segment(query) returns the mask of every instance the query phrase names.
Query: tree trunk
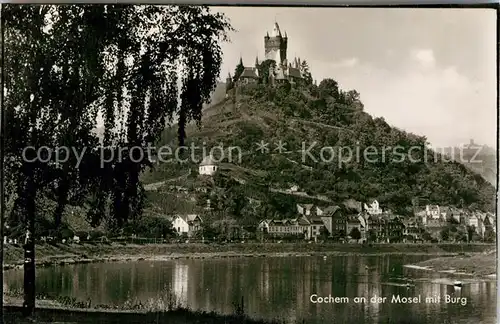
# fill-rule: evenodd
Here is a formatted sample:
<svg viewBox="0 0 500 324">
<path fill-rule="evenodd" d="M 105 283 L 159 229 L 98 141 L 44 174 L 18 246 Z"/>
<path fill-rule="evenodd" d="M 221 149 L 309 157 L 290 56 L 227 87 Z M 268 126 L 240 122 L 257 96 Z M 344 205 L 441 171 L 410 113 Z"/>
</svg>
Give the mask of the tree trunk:
<svg viewBox="0 0 500 324">
<path fill-rule="evenodd" d="M 27 177 L 26 182 L 26 186 L 24 192 L 24 203 L 26 216 L 24 226 L 25 224 L 25 231 L 26 235 L 24 247 L 24 292 L 23 315 L 26 316 L 30 316 L 33 314 L 35 306 L 35 240 L 34 236 L 35 232 L 35 208 L 36 187 L 31 177 Z"/>
<path fill-rule="evenodd" d="M 59 231 L 62 221 L 62 216 L 64 212 L 68 200 L 69 190 L 69 185 L 67 180 L 63 179 L 59 188 L 58 189 L 58 203 L 56 209 L 54 213 L 54 226 L 56 231 Z"/>
</svg>

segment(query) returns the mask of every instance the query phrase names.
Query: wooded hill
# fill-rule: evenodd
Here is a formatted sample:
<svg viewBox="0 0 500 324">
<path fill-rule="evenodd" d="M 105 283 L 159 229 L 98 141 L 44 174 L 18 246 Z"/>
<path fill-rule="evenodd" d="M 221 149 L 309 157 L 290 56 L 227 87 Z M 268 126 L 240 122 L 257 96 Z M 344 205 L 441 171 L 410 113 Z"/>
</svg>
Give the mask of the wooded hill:
<svg viewBox="0 0 500 324">
<path fill-rule="evenodd" d="M 200 207 L 208 199 L 233 216 L 249 219 L 292 215 L 295 211 L 295 202 L 315 202 L 321 205 L 338 204 L 349 199 L 364 201 L 376 198 L 385 208 L 401 214 L 409 214 L 412 206 L 429 203 L 490 211 L 494 211 L 495 188 L 479 175 L 457 162 L 448 162 L 439 155 L 426 148 L 427 141 L 425 137 L 409 133 L 391 126 L 382 118 L 374 118 L 365 112 L 358 92 L 341 90 L 333 79 L 325 79 L 317 86 L 311 84 L 293 88 L 288 85 L 272 87 L 262 84 L 241 86 L 235 90 L 231 90 L 227 98 L 204 110 L 201 124 L 188 126 L 186 145 L 205 146 L 207 154 L 213 146 L 221 145 L 226 149 L 220 170 L 212 182 L 201 183 L 197 176 L 198 164 L 191 161 L 184 163 L 171 162 L 156 164 L 154 170 L 144 173 L 143 180 L 148 184 L 177 178 L 192 171 L 189 176 L 190 181 L 183 180 L 176 183 L 194 188 L 205 186 L 208 193 L 194 197 Z M 176 128 L 169 128 L 164 132 L 159 146 L 166 145 L 176 147 Z M 331 147 L 336 155 L 342 150 L 351 150 L 354 155 L 350 160 L 340 163 L 338 156 L 331 159 Z M 229 147 L 239 147 L 242 153 L 240 162 L 235 157 L 237 150 L 230 150 L 233 154 L 232 161 L 228 160 Z M 259 153 L 257 143 L 268 143 L 269 153 Z M 291 194 L 285 190 L 296 184 L 303 195 Z M 276 150 L 278 142 L 286 143 L 281 153 Z M 155 201 L 161 200 L 161 193 L 156 193 Z M 201 148 L 195 154 L 201 161 Z M 363 155 L 365 151 L 370 153 L 368 157 Z"/>
</svg>

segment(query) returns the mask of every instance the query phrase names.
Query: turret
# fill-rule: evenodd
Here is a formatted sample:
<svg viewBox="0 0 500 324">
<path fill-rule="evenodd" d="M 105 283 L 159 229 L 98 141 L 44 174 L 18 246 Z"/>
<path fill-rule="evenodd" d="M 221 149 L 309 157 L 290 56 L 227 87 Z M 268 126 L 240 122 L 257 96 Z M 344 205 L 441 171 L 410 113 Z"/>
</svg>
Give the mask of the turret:
<svg viewBox="0 0 500 324">
<path fill-rule="evenodd" d="M 258 56 L 256 56 L 255 63 L 255 67 L 258 68 L 259 64 Z"/>
<path fill-rule="evenodd" d="M 272 34 L 273 37 L 279 37 L 281 38 L 282 36 L 279 26 L 277 22 L 275 22 Z"/>
</svg>

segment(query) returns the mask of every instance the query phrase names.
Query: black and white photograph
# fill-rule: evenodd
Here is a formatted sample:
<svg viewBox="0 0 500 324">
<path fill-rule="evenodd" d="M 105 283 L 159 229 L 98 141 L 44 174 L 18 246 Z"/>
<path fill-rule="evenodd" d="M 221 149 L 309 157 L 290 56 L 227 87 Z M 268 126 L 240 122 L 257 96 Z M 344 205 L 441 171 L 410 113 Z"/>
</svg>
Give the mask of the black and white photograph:
<svg viewBox="0 0 500 324">
<path fill-rule="evenodd" d="M 497 324 L 498 94 L 498 11 L 494 8 L 410 8 L 160 5 L 114 4 L 1 4 L 0 237 L 2 268 L 2 323 L 54 323 L 415 324 Z"/>
</svg>

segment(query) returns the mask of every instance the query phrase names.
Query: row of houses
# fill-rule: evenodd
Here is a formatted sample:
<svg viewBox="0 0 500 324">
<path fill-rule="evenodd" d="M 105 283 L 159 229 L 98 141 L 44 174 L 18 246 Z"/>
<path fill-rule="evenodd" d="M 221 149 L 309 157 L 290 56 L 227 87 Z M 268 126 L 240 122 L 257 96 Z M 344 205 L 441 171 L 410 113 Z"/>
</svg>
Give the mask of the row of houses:
<svg viewBox="0 0 500 324">
<path fill-rule="evenodd" d="M 477 235 L 484 238 L 488 231 L 496 233 L 496 218 L 494 214 L 475 211 L 469 211 L 452 207 L 444 207 L 436 205 L 428 205 L 421 208 L 415 209 L 412 217 L 395 215 L 389 210 L 383 210 L 377 200 L 364 204 L 350 199 L 340 206 L 319 207 L 313 204 L 296 204 L 297 217 L 282 219 L 264 219 L 257 224 L 257 232 L 264 233 L 272 237 L 294 237 L 306 239 L 316 239 L 321 236 L 336 237 L 359 240 L 369 239 L 384 242 L 399 240 L 404 241 L 408 238 L 419 240 L 423 238 L 423 233 L 427 232 L 438 238 L 442 229 L 451 223 L 464 228 L 473 228 Z M 186 215 L 177 215 L 171 218 L 174 230 L 179 234 L 191 237 L 202 229 L 202 217 L 196 213 Z"/>
<path fill-rule="evenodd" d="M 434 205 L 425 206 L 422 210 L 416 211 L 413 217 L 404 217 L 395 215 L 388 210 L 384 211 L 380 206 L 378 201 L 374 200 L 368 204 L 364 204 L 354 201 L 348 201 L 342 206 L 331 206 L 323 209 L 312 204 L 297 204 L 297 218 L 287 219 L 268 219 L 261 221 L 258 225 L 258 230 L 268 234 L 273 237 L 281 237 L 294 235 L 309 239 L 316 239 L 321 235 L 344 237 L 348 239 L 363 240 L 369 239 L 381 242 L 398 241 L 406 241 L 407 239 L 420 240 L 425 232 L 433 234 L 438 238 L 440 231 L 452 221 L 458 226 L 473 228 L 478 235 L 482 237 L 489 231 L 496 232 L 496 219 L 492 213 L 470 212 L 454 208 L 441 207 Z M 355 228 L 358 234 L 352 235 Z"/>
</svg>

